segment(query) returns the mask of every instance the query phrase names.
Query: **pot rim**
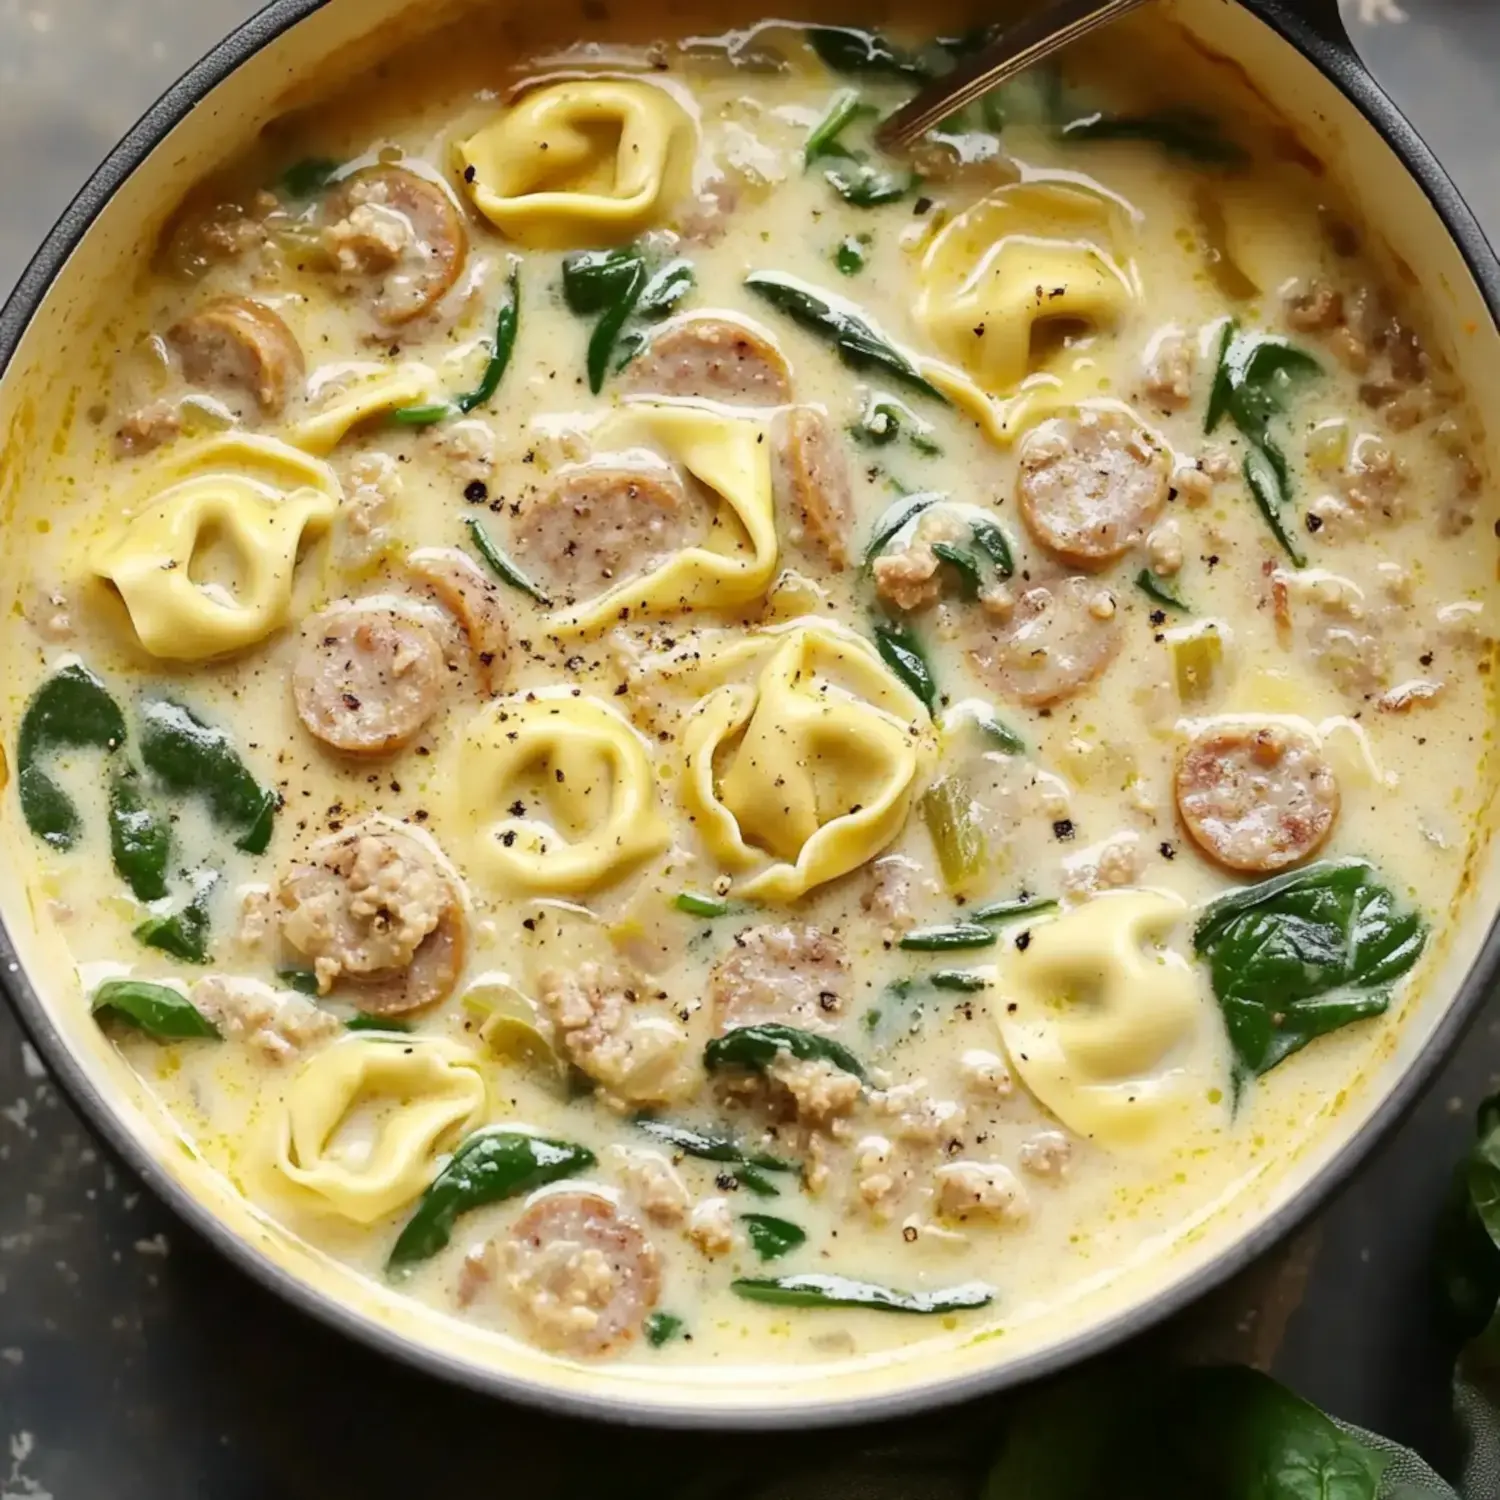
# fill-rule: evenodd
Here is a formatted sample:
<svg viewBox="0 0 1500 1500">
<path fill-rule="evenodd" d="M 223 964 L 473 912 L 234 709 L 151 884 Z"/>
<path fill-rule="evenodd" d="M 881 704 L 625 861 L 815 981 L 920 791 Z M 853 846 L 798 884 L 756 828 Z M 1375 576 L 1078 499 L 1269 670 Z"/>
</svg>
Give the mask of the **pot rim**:
<svg viewBox="0 0 1500 1500">
<path fill-rule="evenodd" d="M 451 1383 L 560 1414 L 663 1429 L 794 1430 L 887 1420 L 952 1405 L 1058 1373 L 1144 1332 L 1213 1290 L 1282 1240 L 1345 1184 L 1379 1141 L 1407 1114 L 1473 1019 L 1500 973 L 1500 918 L 1497 913 L 1468 972 L 1422 1049 L 1356 1134 L 1282 1205 L 1210 1262 L 1151 1297 L 1084 1331 L 1008 1364 L 907 1389 L 810 1405 L 737 1408 L 672 1407 L 576 1391 L 515 1376 L 498 1366 L 479 1365 L 410 1338 L 312 1288 L 239 1236 L 159 1165 L 84 1071 L 26 975 L 5 924 L 0 919 L 0 987 L 25 1033 L 91 1126 L 159 1198 L 237 1267 L 292 1307 L 370 1348 Z M 150 106 L 73 198 L 26 267 L 0 312 L 0 375 L 3 379 L 23 335 L 70 256 L 117 189 L 160 143 L 217 85 L 277 38 L 324 6 L 329 0 L 273 0 L 193 65 Z M 1320 70 L 1378 132 L 1428 197 L 1479 286 L 1500 335 L 1500 262 L 1472 211 L 1421 136 L 1360 62 L 1335 19 L 1320 29 L 1284 0 L 1238 0 Z"/>
</svg>

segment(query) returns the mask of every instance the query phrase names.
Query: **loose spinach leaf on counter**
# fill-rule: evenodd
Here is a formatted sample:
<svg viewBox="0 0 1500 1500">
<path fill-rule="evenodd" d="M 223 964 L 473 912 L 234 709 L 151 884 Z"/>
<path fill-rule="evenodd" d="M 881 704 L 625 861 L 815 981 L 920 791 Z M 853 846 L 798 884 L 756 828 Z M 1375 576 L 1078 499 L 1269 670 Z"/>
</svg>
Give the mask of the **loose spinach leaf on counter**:
<svg viewBox="0 0 1500 1500">
<path fill-rule="evenodd" d="M 1386 1010 L 1395 983 L 1416 963 L 1427 941 L 1427 927 L 1418 912 L 1398 910 L 1395 898 L 1365 861 L 1324 861 L 1232 893 L 1210 904 L 1194 929 L 1195 951 L 1208 961 L 1214 991 L 1224 1015 L 1236 1062 L 1236 1081 L 1262 1074 L 1319 1036 Z"/>
<path fill-rule="evenodd" d="M 861 1308 L 920 1315 L 929 1315 L 982 1308 L 994 1300 L 994 1289 L 978 1281 L 942 1291 L 910 1293 L 827 1273 L 809 1273 L 775 1278 L 740 1278 L 731 1282 L 731 1290 L 747 1300 L 797 1307 Z"/>
<path fill-rule="evenodd" d="M 1242 469 L 1246 483 L 1271 532 L 1296 567 L 1305 567 L 1306 560 L 1287 528 L 1283 517 L 1293 495 L 1289 462 L 1271 432 L 1271 422 L 1285 412 L 1295 381 L 1322 373 L 1316 358 L 1279 337 L 1243 333 L 1232 320 L 1225 328 L 1205 422 L 1205 432 L 1212 434 L 1227 415 L 1248 442 Z"/>
<path fill-rule="evenodd" d="M 761 1260 L 769 1261 L 781 1258 L 806 1242 L 808 1234 L 799 1226 L 776 1216 L 754 1213 L 740 1214 L 741 1222 L 745 1223 L 752 1246 Z"/>
<path fill-rule="evenodd" d="M 873 629 L 876 647 L 881 657 L 896 676 L 924 705 L 931 714 L 937 708 L 938 690 L 934 673 L 915 634 L 905 625 L 888 622 L 876 624 Z"/>
<path fill-rule="evenodd" d="M 544 607 L 550 606 L 551 601 L 510 559 L 492 539 L 483 525 L 476 517 L 468 516 L 463 520 L 476 550 L 491 572 L 508 585 L 524 593 Z"/>
<path fill-rule="evenodd" d="M 401 1272 L 439 1252 L 449 1243 L 454 1223 L 462 1213 L 537 1189 L 595 1165 L 595 1153 L 580 1145 L 499 1127 L 485 1127 L 466 1138 L 428 1188 L 391 1250 L 387 1263 L 388 1272 Z"/>
<path fill-rule="evenodd" d="M 832 343 L 842 362 L 857 370 L 875 368 L 943 404 L 949 404 L 947 397 L 923 377 L 915 364 L 860 315 L 848 309 L 838 309 L 824 294 L 807 284 L 775 272 L 756 271 L 745 278 L 746 287 L 805 328 Z"/>
<path fill-rule="evenodd" d="M 132 934 L 140 943 L 186 962 L 197 964 L 207 964 L 210 921 L 208 902 L 219 877 L 215 872 L 197 876 L 195 894 L 181 909 L 168 915 L 150 918 L 137 925 Z"/>
<path fill-rule="evenodd" d="M 141 787 L 141 778 L 132 766 L 117 771 L 111 780 L 108 817 L 113 865 L 140 901 L 160 900 L 167 895 L 166 871 L 171 849 L 170 823 L 147 801 Z"/>
<path fill-rule="evenodd" d="M 709 1072 L 732 1065 L 763 1073 L 782 1052 L 804 1061 L 827 1061 L 837 1068 L 862 1080 L 866 1077 L 863 1065 L 846 1047 L 831 1038 L 782 1024 L 767 1023 L 733 1029 L 709 1042 L 704 1050 L 704 1063 Z"/>
<path fill-rule="evenodd" d="M 106 981 L 95 990 L 90 1005 L 91 1014 L 100 1019 L 116 1019 L 139 1029 L 160 1040 L 199 1039 L 219 1039 L 221 1035 L 217 1027 L 184 997 L 166 986 L 143 981 L 122 979 Z"/>
<path fill-rule="evenodd" d="M 72 748 L 97 748 L 112 753 L 125 742 L 126 728 L 122 711 L 100 680 L 80 663 L 65 666 L 39 687 L 28 703 L 19 729 L 17 754 L 19 799 L 24 817 L 32 833 L 55 849 L 71 849 L 81 831 L 81 820 L 71 797 L 43 770 L 42 761 L 54 750 Z"/>
<path fill-rule="evenodd" d="M 144 703 L 140 715 L 141 756 L 148 771 L 169 791 L 179 795 L 195 795 L 203 797 L 215 822 L 238 834 L 234 847 L 252 854 L 263 853 L 268 846 L 278 799 L 275 792 L 261 787 L 245 766 L 228 732 L 205 723 L 186 707 L 167 698 Z"/>
<path fill-rule="evenodd" d="M 1477 1112 L 1476 1139 L 1457 1170 L 1440 1222 L 1436 1258 L 1436 1279 L 1444 1313 L 1459 1334 L 1466 1338 L 1478 1337 L 1495 1318 L 1500 1297 L 1500 1095 L 1494 1095 L 1482 1101 Z"/>
</svg>

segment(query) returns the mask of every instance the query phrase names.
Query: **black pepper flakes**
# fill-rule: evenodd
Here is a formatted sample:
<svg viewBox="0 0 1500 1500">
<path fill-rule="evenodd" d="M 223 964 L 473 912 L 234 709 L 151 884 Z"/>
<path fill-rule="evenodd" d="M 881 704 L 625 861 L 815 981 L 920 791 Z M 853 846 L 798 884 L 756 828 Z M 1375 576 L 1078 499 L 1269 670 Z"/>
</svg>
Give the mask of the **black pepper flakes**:
<svg viewBox="0 0 1500 1500">
<path fill-rule="evenodd" d="M 1023 930 L 1017 934 L 1014 940 L 1014 945 L 1018 951 L 1024 952 L 1029 948 L 1031 940 L 1031 935 L 1029 930 Z M 1007 1007 L 1011 1010 L 1015 1009 L 1014 1005 Z"/>
<path fill-rule="evenodd" d="M 1076 831 L 1074 823 L 1071 819 L 1061 819 L 1053 822 L 1052 829 L 1054 837 L 1060 841 L 1070 841 L 1075 837 Z"/>
</svg>

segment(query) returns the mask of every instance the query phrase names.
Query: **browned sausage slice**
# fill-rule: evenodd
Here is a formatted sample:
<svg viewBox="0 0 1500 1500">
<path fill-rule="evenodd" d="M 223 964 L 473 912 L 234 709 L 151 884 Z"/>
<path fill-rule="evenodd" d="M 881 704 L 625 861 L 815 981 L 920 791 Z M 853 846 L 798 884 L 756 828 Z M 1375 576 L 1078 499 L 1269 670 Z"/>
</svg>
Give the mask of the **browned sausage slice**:
<svg viewBox="0 0 1500 1500">
<path fill-rule="evenodd" d="M 842 942 L 816 927 L 803 924 L 771 923 L 736 934 L 732 947 L 716 961 L 709 978 L 709 994 L 718 1032 L 752 1024 L 780 1022 L 806 1030 L 827 1030 L 843 1010 L 849 982 L 849 964 Z"/>
<path fill-rule="evenodd" d="M 977 669 L 1007 695 L 1027 706 L 1047 706 L 1073 695 L 1097 678 L 1114 658 L 1122 641 L 1122 628 L 1113 594 L 1092 578 L 1074 577 L 1036 586 L 1024 593 L 1000 624 L 989 629 L 969 651 Z"/>
<path fill-rule="evenodd" d="M 430 589 L 444 608 L 458 621 L 478 662 L 484 691 L 496 695 L 505 685 L 509 662 L 510 622 L 501 601 L 499 585 L 462 552 L 451 548 L 425 548 L 411 554 L 407 561 L 410 572 Z"/>
<path fill-rule="evenodd" d="M 451 993 L 462 967 L 464 944 L 463 914 L 459 894 L 448 871 L 420 840 L 393 828 L 366 824 L 314 845 L 306 862 L 294 866 L 278 881 L 277 896 L 282 937 L 313 962 L 321 994 L 341 982 L 359 986 L 362 1007 L 387 1015 L 431 1004 Z"/>
<path fill-rule="evenodd" d="M 1028 434 L 1019 454 L 1018 497 L 1023 519 L 1036 540 L 1073 565 L 1094 568 L 1113 562 L 1139 543 L 1166 500 L 1169 484 L 1167 453 L 1139 426 L 1121 413 L 1084 411 L 1076 418 L 1048 420 Z"/>
<path fill-rule="evenodd" d="M 656 1249 L 643 1233 L 605 1197 L 588 1191 L 573 1190 L 547 1194 L 531 1205 L 517 1220 L 505 1242 L 506 1285 L 538 1343 L 561 1353 L 596 1357 L 618 1352 L 637 1338 L 660 1295 L 660 1267 Z"/>
<path fill-rule="evenodd" d="M 550 592 L 562 593 L 572 601 L 593 596 L 621 580 L 639 575 L 707 531 L 707 506 L 693 503 L 674 474 L 601 465 L 584 465 L 565 474 L 554 488 L 526 506 L 515 534 L 516 551 L 525 556 Z"/>
<path fill-rule="evenodd" d="M 700 398 L 736 405 L 783 405 L 791 399 L 791 382 L 786 360 L 774 343 L 746 324 L 722 317 L 696 316 L 675 323 L 658 332 L 625 371 L 624 388 L 628 393 Z"/>
<path fill-rule="evenodd" d="M 338 271 L 345 275 L 380 280 L 371 304 L 375 316 L 386 325 L 404 325 L 429 310 L 455 283 L 463 267 L 469 246 L 461 212 L 441 186 L 407 169 L 392 165 L 364 169 L 341 182 L 327 198 L 324 243 Z"/>
<path fill-rule="evenodd" d="M 847 461 L 838 432 L 826 414 L 814 408 L 799 407 L 789 411 L 778 423 L 776 481 L 781 510 L 792 518 L 788 530 L 793 541 L 812 544 L 835 571 L 846 567 L 853 506 Z"/>
<path fill-rule="evenodd" d="M 168 338 L 179 354 L 186 379 L 196 386 L 237 389 L 254 399 L 263 415 L 274 415 L 282 411 L 304 373 L 303 354 L 294 335 L 276 312 L 256 300 L 239 297 L 224 297 L 213 300 L 169 329 Z"/>
<path fill-rule="evenodd" d="M 1218 863 L 1237 871 L 1259 873 L 1275 872 L 1306 859 L 1326 841 L 1339 811 L 1340 795 L 1335 774 L 1312 737 L 1283 725 L 1212 728 L 1199 735 L 1180 760 L 1174 782 L 1181 821 L 1200 848 Z"/>
<path fill-rule="evenodd" d="M 293 699 L 301 722 L 319 740 L 345 754 L 374 755 L 391 752 L 413 739 L 440 706 L 446 672 L 442 650 L 430 631 L 419 621 L 389 609 L 343 607 L 325 611 L 308 622 L 293 672 Z"/>
</svg>

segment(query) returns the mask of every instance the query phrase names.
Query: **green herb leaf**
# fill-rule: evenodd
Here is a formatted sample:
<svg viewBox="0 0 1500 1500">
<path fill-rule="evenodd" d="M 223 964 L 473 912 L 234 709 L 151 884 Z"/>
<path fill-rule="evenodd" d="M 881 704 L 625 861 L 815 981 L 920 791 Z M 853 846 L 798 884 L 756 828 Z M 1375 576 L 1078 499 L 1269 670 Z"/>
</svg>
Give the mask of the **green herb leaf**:
<svg viewBox="0 0 1500 1500">
<path fill-rule="evenodd" d="M 1175 594 L 1154 574 L 1148 569 L 1142 569 L 1137 575 L 1135 582 L 1138 588 L 1151 599 L 1158 604 L 1176 611 L 1186 613 L 1190 612 L 1189 606 Z"/>
<path fill-rule="evenodd" d="M 732 1138 L 701 1131 L 694 1128 L 638 1115 L 633 1122 L 638 1128 L 689 1156 L 729 1164 L 749 1163 L 759 1169 L 776 1172 L 794 1172 L 798 1170 L 796 1162 L 764 1154 L 748 1153 Z"/>
<path fill-rule="evenodd" d="M 1223 136 L 1220 124 L 1213 117 L 1194 110 L 1182 109 L 1141 116 L 1113 116 L 1095 114 L 1072 120 L 1061 129 L 1062 138 L 1069 141 L 1136 141 L 1156 144 L 1169 154 L 1203 165 L 1238 166 L 1249 161 L 1248 152 Z"/>
<path fill-rule="evenodd" d="M 595 395 L 601 391 L 617 341 L 645 286 L 646 274 L 644 263 L 638 259 L 616 302 L 601 315 L 590 338 L 587 350 L 586 365 L 590 389 Z"/>
<path fill-rule="evenodd" d="M 923 60 L 896 46 L 876 32 L 841 26 L 809 26 L 806 30 L 807 39 L 820 60 L 834 72 L 858 75 L 881 75 L 893 77 L 922 79 L 929 76 L 929 67 Z"/>
<path fill-rule="evenodd" d="M 779 1190 L 767 1179 L 759 1169 L 740 1162 L 733 1169 L 733 1174 L 737 1182 L 748 1191 L 759 1197 L 780 1197 Z"/>
<path fill-rule="evenodd" d="M 928 976 L 928 982 L 935 988 L 963 993 L 976 993 L 988 987 L 989 981 L 985 976 L 974 971 L 956 970 L 939 970 Z"/>
<path fill-rule="evenodd" d="M 41 760 L 58 748 L 98 748 L 110 753 L 123 744 L 127 732 L 122 712 L 101 681 L 82 665 L 74 663 L 54 674 L 33 694 L 23 716 L 18 737 L 18 793 L 23 814 L 32 833 L 53 848 L 64 850 L 72 847 L 81 832 L 81 820 L 70 796 L 42 769 Z"/>
<path fill-rule="evenodd" d="M 834 259 L 837 268 L 844 276 L 856 275 L 866 265 L 868 258 L 868 249 L 859 237 L 847 236 L 839 242 Z"/>
<path fill-rule="evenodd" d="M 289 197 L 300 200 L 310 199 L 322 193 L 339 171 L 342 164 L 334 159 L 323 157 L 308 157 L 295 162 L 283 171 L 278 181 L 281 190 Z"/>
<path fill-rule="evenodd" d="M 133 936 L 145 946 L 164 952 L 185 962 L 207 964 L 210 927 L 208 900 L 219 878 L 215 872 L 199 877 L 195 893 L 191 900 L 176 913 L 148 919 L 133 928 Z"/>
<path fill-rule="evenodd" d="M 804 147 L 804 166 L 810 166 L 823 158 L 831 156 L 849 158 L 852 154 L 839 139 L 843 131 L 856 120 L 876 115 L 878 111 L 873 106 L 862 103 L 857 90 L 847 89 L 836 95 L 823 119 L 814 128 L 808 137 Z"/>
<path fill-rule="evenodd" d="M 632 247 L 602 251 L 584 251 L 566 256 L 562 269 L 562 283 L 565 301 L 572 312 L 583 317 L 601 313 L 616 304 L 644 267 L 642 254 Z"/>
<path fill-rule="evenodd" d="M 990 521 L 976 520 L 971 523 L 971 533 L 975 543 L 995 565 L 998 577 L 1002 580 L 1010 579 L 1014 572 L 1014 560 L 1008 540 L 999 525 Z"/>
<path fill-rule="evenodd" d="M 1020 918 L 1057 910 L 1059 903 L 1053 899 L 1038 899 L 1026 894 L 1016 899 L 992 903 L 971 910 L 966 914 L 971 922 L 984 923 L 1001 923 Z"/>
<path fill-rule="evenodd" d="M 387 1261 L 387 1271 L 399 1272 L 438 1253 L 448 1245 L 455 1222 L 462 1213 L 534 1190 L 596 1165 L 595 1153 L 580 1145 L 499 1127 L 485 1127 L 465 1139 L 429 1187 L 397 1239 Z"/>
<path fill-rule="evenodd" d="M 751 1213 L 739 1216 L 746 1226 L 751 1243 L 761 1260 L 768 1261 L 779 1259 L 806 1242 L 807 1234 L 801 1227 L 783 1219 L 765 1214 Z"/>
<path fill-rule="evenodd" d="M 113 865 L 140 901 L 154 901 L 164 898 L 168 892 L 166 873 L 171 848 L 170 825 L 144 797 L 138 773 L 130 766 L 116 772 L 111 782 L 108 817 Z"/>
<path fill-rule="evenodd" d="M 1008 755 L 1024 755 L 1027 749 L 1025 741 L 991 712 L 977 713 L 973 716 L 973 721 L 977 728 L 988 738 L 994 741 L 1001 751 Z"/>
<path fill-rule="evenodd" d="M 1259 445 L 1250 445 L 1244 455 L 1242 470 L 1247 487 L 1274 537 L 1297 568 L 1306 566 L 1306 558 L 1285 527 L 1282 514 L 1288 502 L 1285 459 L 1268 441 Z"/>
<path fill-rule="evenodd" d="M 866 568 L 870 567 L 894 536 L 916 517 L 947 498 L 943 493 L 924 492 L 903 496 L 891 505 L 878 519 L 866 548 L 864 560 Z"/>
<path fill-rule="evenodd" d="M 382 1032 L 400 1034 L 409 1034 L 412 1030 L 412 1024 L 395 1019 L 362 1012 L 358 1012 L 345 1021 L 345 1030 L 351 1032 Z"/>
<path fill-rule="evenodd" d="M 184 706 L 166 698 L 145 703 L 140 716 L 141 755 L 146 768 L 169 792 L 203 797 L 215 822 L 231 831 L 240 830 L 235 847 L 250 854 L 262 854 L 268 846 L 278 800 L 275 792 L 261 787 L 244 765 L 228 732 L 208 725 Z"/>
<path fill-rule="evenodd" d="M 120 979 L 103 982 L 95 991 L 91 1001 L 91 1014 L 97 1019 L 115 1019 L 135 1027 L 160 1040 L 219 1039 L 221 1035 L 217 1027 L 183 996 L 164 986 L 139 980 Z"/>
<path fill-rule="evenodd" d="M 667 263 L 649 278 L 635 305 L 635 315 L 641 319 L 656 320 L 667 316 L 691 289 L 695 283 L 695 271 L 691 262 L 682 257 Z"/>
<path fill-rule="evenodd" d="M 683 1319 L 670 1314 L 655 1312 L 647 1318 L 644 1328 L 647 1341 L 652 1347 L 659 1348 L 679 1335 L 685 1327 Z"/>
<path fill-rule="evenodd" d="M 745 280 L 745 286 L 790 318 L 832 344 L 843 362 L 856 370 L 879 369 L 909 387 L 947 406 L 948 398 L 922 376 L 914 363 L 860 315 L 837 309 L 820 293 L 806 284 L 774 272 L 752 272 Z"/>
<path fill-rule="evenodd" d="M 397 408 L 390 413 L 390 420 L 399 425 L 415 427 L 430 426 L 448 419 L 457 414 L 457 406 L 445 401 Z"/>
<path fill-rule="evenodd" d="M 748 1300 L 798 1307 L 864 1308 L 908 1314 L 929 1315 L 983 1308 L 993 1300 L 994 1289 L 978 1281 L 942 1291 L 910 1293 L 827 1273 L 809 1273 L 775 1278 L 740 1278 L 731 1282 L 731 1291 Z M 1017 1491 L 1017 1495 L 1026 1494 L 1026 1500 L 1033 1500 L 1029 1492 Z"/>
<path fill-rule="evenodd" d="M 276 971 L 277 977 L 283 986 L 305 996 L 317 997 L 319 991 L 317 976 L 313 970 L 304 968 L 281 968 Z"/>
<path fill-rule="evenodd" d="M 872 208 L 898 201 L 921 180 L 912 173 L 897 174 L 862 161 L 857 161 L 849 166 L 828 168 L 823 175 L 844 201 L 855 207 Z"/>
<path fill-rule="evenodd" d="M 846 1047 L 831 1038 L 782 1024 L 767 1023 L 733 1029 L 709 1042 L 704 1051 L 704 1064 L 710 1072 L 731 1065 L 763 1073 L 782 1052 L 804 1061 L 826 1061 L 862 1080 L 866 1077 L 862 1064 Z"/>
<path fill-rule="evenodd" d="M 495 395 L 511 359 L 519 329 L 520 288 L 518 263 L 512 262 L 507 281 L 507 295 L 498 312 L 490 355 L 477 388 L 454 397 L 454 405 L 459 412 L 466 414 L 488 403 Z"/>
<path fill-rule="evenodd" d="M 491 538 L 478 517 L 468 516 L 463 519 L 476 550 L 493 573 L 504 582 L 524 593 L 544 607 L 550 606 L 551 601 L 506 555 Z"/>
<path fill-rule="evenodd" d="M 926 707 L 930 714 L 936 710 L 938 689 L 932 670 L 916 637 L 907 627 L 889 623 L 875 625 L 873 633 L 879 654 L 892 671 Z"/>
<path fill-rule="evenodd" d="M 992 946 L 997 940 L 996 934 L 987 927 L 973 922 L 962 922 L 947 925 L 916 929 L 903 936 L 898 946 L 907 951 L 933 952 L 958 951 Z"/>
<path fill-rule="evenodd" d="M 690 915 L 707 919 L 713 919 L 729 914 L 731 907 L 728 902 L 716 897 L 705 896 L 691 891 L 685 891 L 678 894 L 673 900 L 673 904 L 676 909 Z"/>
<path fill-rule="evenodd" d="M 1395 983 L 1414 965 L 1425 947 L 1428 929 L 1418 913 L 1398 911 L 1395 899 L 1366 862 L 1352 859 L 1320 862 L 1222 897 L 1207 907 L 1194 932 L 1195 952 L 1209 961 L 1213 988 L 1222 1009 L 1235 1055 L 1237 1079 L 1263 1074 L 1319 1036 L 1386 1010 Z"/>
</svg>

